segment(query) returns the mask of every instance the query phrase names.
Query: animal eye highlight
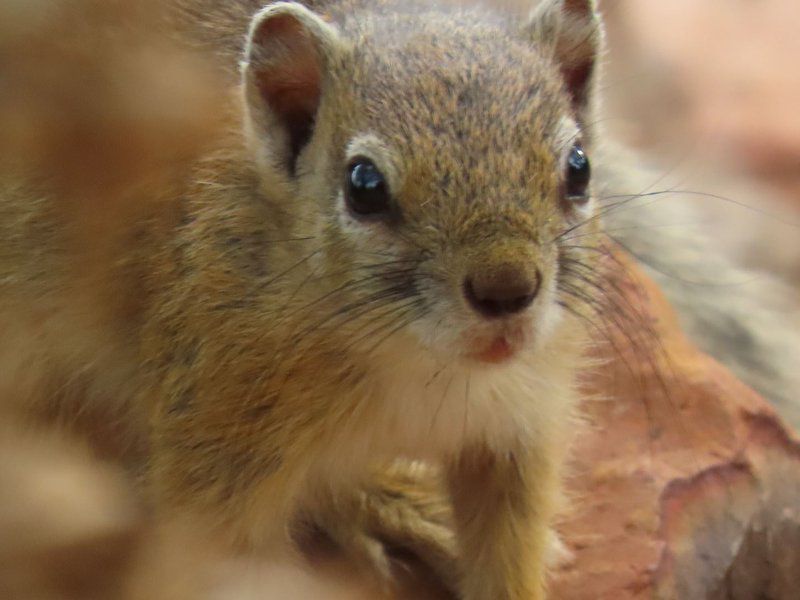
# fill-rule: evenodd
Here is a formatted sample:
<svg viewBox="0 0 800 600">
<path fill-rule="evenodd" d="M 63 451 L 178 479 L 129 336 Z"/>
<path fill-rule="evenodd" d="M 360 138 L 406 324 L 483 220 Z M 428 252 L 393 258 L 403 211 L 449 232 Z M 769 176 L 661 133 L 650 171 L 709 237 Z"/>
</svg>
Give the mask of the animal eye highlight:
<svg viewBox="0 0 800 600">
<path fill-rule="evenodd" d="M 568 200 L 579 203 L 588 200 L 588 189 L 591 178 L 591 168 L 589 160 L 583 148 L 580 144 L 575 144 L 572 149 L 568 157 L 565 178 L 565 195 Z"/>
<path fill-rule="evenodd" d="M 348 166 L 345 187 L 345 200 L 350 210 L 358 216 L 375 216 L 384 214 L 389 212 L 391 207 L 391 201 L 387 183 L 384 176 L 373 162 L 367 158 L 359 157 L 352 160 Z"/>
</svg>

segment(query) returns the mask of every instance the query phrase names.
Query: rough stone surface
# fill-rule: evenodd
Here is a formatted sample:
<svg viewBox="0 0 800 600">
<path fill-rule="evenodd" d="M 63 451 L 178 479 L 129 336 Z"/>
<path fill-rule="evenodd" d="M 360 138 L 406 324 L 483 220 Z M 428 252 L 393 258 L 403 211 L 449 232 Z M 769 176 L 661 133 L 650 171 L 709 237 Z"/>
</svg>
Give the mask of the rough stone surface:
<svg viewBox="0 0 800 600">
<path fill-rule="evenodd" d="M 555 573 L 552 597 L 571 600 L 619 600 L 643 598 L 731 600 L 796 598 L 800 577 L 800 445 L 767 404 L 712 359 L 698 352 L 677 328 L 674 315 L 655 286 L 632 266 L 625 264 L 629 275 L 617 283 L 634 315 L 622 324 L 627 328 L 638 328 L 638 332 L 609 331 L 615 347 L 607 343 L 606 363 L 586 384 L 595 399 L 586 404 L 587 427 L 578 439 L 570 484 L 573 505 L 560 528 L 573 557 Z"/>
</svg>

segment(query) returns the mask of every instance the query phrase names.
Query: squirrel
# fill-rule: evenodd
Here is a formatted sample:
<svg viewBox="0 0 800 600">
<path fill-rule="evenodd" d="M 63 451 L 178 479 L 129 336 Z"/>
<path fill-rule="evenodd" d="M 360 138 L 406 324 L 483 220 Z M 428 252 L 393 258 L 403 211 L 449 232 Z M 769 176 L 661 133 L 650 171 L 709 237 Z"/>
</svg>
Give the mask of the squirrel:
<svg viewBox="0 0 800 600">
<path fill-rule="evenodd" d="M 189 198 L 183 219 L 153 275 L 158 293 L 140 336 L 150 373 L 157 374 L 150 395 L 149 474 L 154 496 L 167 505 L 218 518 L 225 529 L 251 548 L 282 537 L 295 520 L 314 522 L 344 546 L 360 547 L 380 565 L 382 551 L 345 528 L 379 493 L 360 503 L 349 496 L 373 470 L 398 458 L 439 464 L 449 493 L 459 575 L 453 586 L 463 599 L 543 598 L 546 562 L 553 537 L 549 524 L 559 498 L 559 474 L 573 426 L 574 380 L 585 342 L 580 279 L 598 257 L 596 206 L 591 194 L 592 84 L 601 31 L 594 2 L 548 2 L 537 6 L 525 26 L 478 7 L 443 7 L 427 3 L 346 1 L 326 4 L 273 3 L 250 19 L 240 70 L 244 145 L 211 159 Z M 565 235 L 579 226 L 582 236 L 578 244 Z"/>
<path fill-rule="evenodd" d="M 207 523 L 236 550 L 267 552 L 293 548 L 314 528 L 386 577 L 391 571 L 390 547 L 406 548 L 432 566 L 458 597 L 470 600 L 545 598 L 547 564 L 559 547 L 550 523 L 561 501 L 560 474 L 576 424 L 576 378 L 584 368 L 597 279 L 602 277 L 604 196 L 609 179 L 595 113 L 603 28 L 594 0 L 533 1 L 526 20 L 475 3 L 369 0 L 283 2 L 183 0 L 177 3 L 181 36 L 225 63 L 233 85 L 228 130 L 177 189 L 116 229 L 109 271 L 87 280 L 68 251 L 59 211 L 44 193 L 5 183 L 0 200 L 0 321 L 18 373 L 16 394 L 40 413 L 109 422 L 121 457 L 141 476 L 148 501 L 166 517 L 190 516 Z"/>
</svg>

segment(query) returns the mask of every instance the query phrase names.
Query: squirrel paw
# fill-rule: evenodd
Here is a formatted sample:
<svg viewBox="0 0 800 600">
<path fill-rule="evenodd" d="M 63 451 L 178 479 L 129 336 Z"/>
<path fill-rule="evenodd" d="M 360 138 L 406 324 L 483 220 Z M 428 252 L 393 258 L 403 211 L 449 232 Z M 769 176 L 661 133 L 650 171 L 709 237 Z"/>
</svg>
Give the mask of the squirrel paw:
<svg viewBox="0 0 800 600">
<path fill-rule="evenodd" d="M 397 577 L 421 570 L 427 571 L 446 588 L 455 591 L 459 578 L 459 570 L 449 505 L 434 471 L 412 464 L 401 464 L 382 471 L 367 484 L 351 496 L 339 496 L 333 499 L 329 506 L 317 519 L 317 524 L 349 560 L 373 572 L 382 585 L 392 588 Z"/>
<path fill-rule="evenodd" d="M 392 560 L 383 541 L 363 531 L 351 530 L 347 531 L 327 531 L 333 541 L 345 557 L 362 570 L 370 573 L 372 577 L 376 580 L 384 591 L 391 591 L 395 584 L 395 576 Z"/>
</svg>

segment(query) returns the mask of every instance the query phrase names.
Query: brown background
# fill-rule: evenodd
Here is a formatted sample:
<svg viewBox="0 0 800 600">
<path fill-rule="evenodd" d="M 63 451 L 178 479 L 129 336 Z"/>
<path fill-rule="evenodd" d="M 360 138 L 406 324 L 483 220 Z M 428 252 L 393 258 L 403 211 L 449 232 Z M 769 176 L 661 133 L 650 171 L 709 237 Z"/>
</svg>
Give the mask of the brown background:
<svg viewBox="0 0 800 600">
<path fill-rule="evenodd" d="M 646 151 L 665 172 L 679 175 L 690 188 L 731 198 L 730 202 L 697 199 L 713 212 L 711 221 L 725 224 L 708 229 L 708 234 L 721 237 L 742 263 L 771 270 L 789 278 L 800 290 L 800 75 L 797 58 L 800 54 L 800 1 L 785 0 L 600 0 L 608 25 L 610 50 L 606 66 L 604 89 L 607 104 L 606 127 L 621 138 Z M 778 219 L 757 211 L 780 214 Z M 739 201 L 756 210 L 737 207 Z"/>
</svg>

